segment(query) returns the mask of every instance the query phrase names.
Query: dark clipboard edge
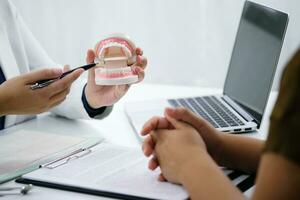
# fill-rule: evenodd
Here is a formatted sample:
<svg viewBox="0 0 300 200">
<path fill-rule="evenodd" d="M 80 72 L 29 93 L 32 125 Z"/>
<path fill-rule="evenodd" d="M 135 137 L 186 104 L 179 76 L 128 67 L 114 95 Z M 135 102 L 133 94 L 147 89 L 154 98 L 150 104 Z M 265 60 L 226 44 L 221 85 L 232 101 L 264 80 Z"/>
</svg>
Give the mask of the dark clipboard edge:
<svg viewBox="0 0 300 200">
<path fill-rule="evenodd" d="M 32 184 L 38 186 L 56 189 L 74 192 L 78 192 L 80 193 L 93 195 L 105 197 L 122 199 L 127 200 L 156 200 L 154 199 L 148 198 L 129 195 L 123 194 L 104 191 L 98 190 L 88 189 L 80 187 L 70 186 L 65 185 L 46 182 L 42 181 L 38 181 L 24 178 L 20 178 L 16 179 L 17 184 L 18 183 L 27 184 Z M 235 186 L 243 193 L 255 185 L 255 175 L 251 175 Z"/>
<path fill-rule="evenodd" d="M 15 180 L 17 183 L 28 184 L 32 184 L 38 186 L 56 189 L 68 191 L 81 193 L 99 196 L 113 198 L 128 200 L 156 200 L 154 199 L 153 199 L 142 197 L 124 194 L 117 193 L 104 191 L 91 189 L 82 188 L 82 187 L 71 186 L 53 183 L 41 181 L 34 180 L 23 178 L 19 178 Z"/>
<path fill-rule="evenodd" d="M 141 197 L 130 195 L 123 194 L 104 191 L 98 190 L 88 189 L 80 187 L 70 186 L 65 185 L 46 182 L 42 181 L 38 181 L 24 178 L 20 178 L 16 179 L 16 183 L 31 184 L 38 186 L 56 189 L 68 191 L 76 192 L 93 195 L 107 197 L 111 198 L 115 198 L 127 200 L 156 200 L 149 198 Z M 255 175 L 251 175 L 235 186 L 242 192 L 244 192 L 251 188 L 255 183 Z"/>
</svg>

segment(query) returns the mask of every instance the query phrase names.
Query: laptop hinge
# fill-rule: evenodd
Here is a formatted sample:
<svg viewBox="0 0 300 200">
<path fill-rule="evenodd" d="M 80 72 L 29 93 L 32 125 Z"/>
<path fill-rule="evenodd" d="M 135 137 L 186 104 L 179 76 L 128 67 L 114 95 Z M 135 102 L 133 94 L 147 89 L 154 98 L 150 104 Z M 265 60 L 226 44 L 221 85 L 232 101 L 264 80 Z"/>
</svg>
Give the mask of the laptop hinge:
<svg viewBox="0 0 300 200">
<path fill-rule="evenodd" d="M 251 122 L 256 122 L 256 120 L 242 108 L 233 100 L 229 97 L 225 95 L 221 98 L 230 106 L 246 120 L 246 121 Z"/>
</svg>

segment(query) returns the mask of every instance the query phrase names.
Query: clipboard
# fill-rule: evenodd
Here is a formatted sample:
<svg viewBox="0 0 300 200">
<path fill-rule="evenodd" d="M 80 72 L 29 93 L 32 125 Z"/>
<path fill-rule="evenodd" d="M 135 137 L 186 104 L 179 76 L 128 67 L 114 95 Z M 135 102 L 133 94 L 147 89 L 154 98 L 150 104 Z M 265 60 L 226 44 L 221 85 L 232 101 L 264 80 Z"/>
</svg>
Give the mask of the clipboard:
<svg viewBox="0 0 300 200">
<path fill-rule="evenodd" d="M 103 140 L 103 138 L 99 138 L 95 137 L 88 138 L 72 137 L 70 135 L 70 139 L 78 141 L 69 144 L 65 144 L 61 143 L 60 148 L 58 148 L 54 151 L 49 154 L 45 154 L 41 157 L 37 157 L 33 160 L 27 160 L 31 161 L 13 170 L 10 170 L 5 172 L 4 168 L 2 169 L 3 173 L 0 174 L 0 184 L 7 182 L 23 175 L 24 174 L 29 173 L 35 170 L 39 169 L 40 165 L 47 163 L 73 151 L 77 149 L 84 148 L 88 148 L 97 144 Z M 3 142 L 4 142 L 13 138 L 14 139 L 19 137 L 23 134 L 37 136 L 48 138 L 58 138 L 55 134 L 50 133 L 46 135 L 42 135 L 45 133 L 35 131 L 19 130 L 14 132 L 3 134 L 0 139 L 3 140 L 3 136 L 5 138 Z M 5 155 L 5 149 L 2 155 L 0 151 L 0 158 L 4 158 L 1 156 L 8 157 L 8 155 Z M 67 140 L 69 136 L 58 136 L 64 138 L 62 139 Z M 6 164 L 4 159 L 4 163 L 0 162 L 0 167 Z M 15 160 L 10 160 L 11 164 Z M 48 135 L 50 137 L 44 137 Z M 18 157 L 14 158 L 17 159 Z"/>
<path fill-rule="evenodd" d="M 99 188 L 86 186 L 83 182 L 79 181 L 70 183 L 66 183 L 65 179 L 59 179 L 55 180 L 49 176 L 45 178 L 45 176 L 41 178 L 38 174 L 44 174 L 50 172 L 49 174 L 55 174 L 55 170 L 56 171 L 64 170 L 64 168 L 72 167 L 81 163 L 86 161 L 90 162 L 89 156 L 93 156 L 93 154 L 98 153 L 95 149 L 100 149 L 102 144 L 107 147 L 101 149 L 109 149 L 111 145 L 113 149 L 114 148 L 121 148 L 121 151 L 125 152 L 124 155 L 130 155 L 125 151 L 129 148 L 133 156 L 136 150 L 138 155 L 143 156 L 142 160 L 136 156 L 137 160 L 131 163 L 137 163 L 142 162 L 142 171 L 152 174 L 145 166 L 146 166 L 147 161 L 142 154 L 139 149 L 123 147 L 111 144 L 105 141 L 103 141 L 89 148 L 82 148 L 74 151 L 57 159 L 44 164 L 40 166 L 40 169 L 28 175 L 24 175 L 16 180 L 17 183 L 32 184 L 38 186 L 62 190 L 76 192 L 93 195 L 105 197 L 121 199 L 130 200 L 139 200 L 162 199 L 188 199 L 188 194 L 182 186 L 174 185 L 170 183 L 158 183 L 157 179 L 157 175 L 153 175 L 153 180 L 159 184 L 166 184 L 170 189 L 170 187 L 174 188 L 175 193 L 179 192 L 179 195 L 175 194 L 170 196 L 171 192 L 168 193 L 169 197 L 167 198 L 161 198 L 158 194 L 151 196 L 152 194 L 139 193 L 134 194 L 134 190 L 137 190 L 137 187 L 133 190 L 127 190 L 119 191 L 118 186 L 114 189 L 111 190 L 104 186 L 99 186 Z M 111 167 L 113 172 L 114 168 L 115 167 Z M 178 196 L 183 197 L 185 198 L 178 198 Z M 130 169 L 124 166 L 123 168 Z M 100 156 L 101 152 L 98 152 Z M 143 162 L 144 158 L 146 162 Z M 39 173 L 38 171 L 42 171 Z"/>
<path fill-rule="evenodd" d="M 156 199 L 142 197 L 134 196 L 133 195 L 116 193 L 106 191 L 90 189 L 76 186 L 70 186 L 61 184 L 35 180 L 24 178 L 20 178 L 16 179 L 16 182 L 19 183 L 28 184 L 32 184 L 38 186 L 50 188 L 63 190 L 68 191 L 94 195 L 98 196 L 121 199 L 130 200 L 154 200 Z M 73 151 L 63 156 L 52 161 L 46 163 L 39 166 L 39 168 L 43 168 L 54 169 L 61 166 L 66 164 L 73 159 L 78 159 L 82 157 L 91 153 L 93 151 L 89 148 L 98 144 L 98 143 L 93 145 L 88 148 L 81 148 Z"/>
<path fill-rule="evenodd" d="M 108 187 L 104 187 L 100 183 L 99 187 L 94 185 L 87 185 L 79 179 L 75 181 L 64 179 L 58 179 L 51 177 L 55 172 L 53 171 L 57 170 L 57 178 L 63 171 L 67 172 L 68 168 L 72 170 L 72 166 L 78 170 L 84 170 L 84 167 L 78 168 L 78 165 L 84 165 L 84 162 L 88 162 L 92 160 L 93 153 L 101 155 L 101 151 L 98 152 L 102 144 L 106 146 L 101 149 L 110 148 L 114 148 L 116 146 L 104 141 L 89 148 L 75 150 L 69 154 L 40 166 L 42 171 L 32 172 L 32 175 L 25 175 L 15 181 L 18 183 L 31 184 L 39 186 L 62 190 L 87 194 L 112 198 L 131 200 L 166 199 L 189 199 L 188 194 L 182 186 L 174 185 L 170 183 L 159 183 L 157 180 L 157 174 L 153 176 L 156 182 L 153 186 L 150 182 L 147 186 L 141 180 L 137 180 L 137 186 L 134 190 L 120 191 L 117 184 L 113 190 L 109 190 Z M 225 174 L 233 181 L 242 177 L 243 180 L 234 184 L 243 192 L 244 192 L 254 185 L 254 177 L 246 175 L 242 172 L 223 169 Z M 166 188 L 171 188 L 171 191 L 167 191 L 168 195 L 162 196 L 165 195 L 161 191 L 155 195 L 151 196 L 152 193 L 148 194 L 142 191 L 144 186 L 149 187 L 164 187 L 164 184 L 168 184 Z M 126 168 L 130 168 L 134 174 L 134 172 L 139 170 L 139 168 L 129 164 Z M 118 173 L 120 176 L 121 181 L 123 173 L 126 174 L 126 171 L 121 171 L 117 173 L 116 177 L 119 178 Z M 147 159 L 145 163 L 141 160 L 143 170 L 148 171 L 146 167 Z M 72 176 L 66 175 L 66 177 L 72 179 Z M 123 152 L 125 152 L 127 148 L 123 147 Z M 153 175 L 153 171 L 146 175 Z M 50 172 L 50 176 L 44 175 Z M 101 161 L 106 162 L 108 161 L 100 159 Z M 95 159 L 93 163 L 98 163 Z M 112 165 L 111 170 L 114 170 Z M 101 176 L 100 172 L 98 176 Z M 73 176 L 79 176 L 75 174 Z M 163 185 L 156 185 L 161 184 Z"/>
</svg>

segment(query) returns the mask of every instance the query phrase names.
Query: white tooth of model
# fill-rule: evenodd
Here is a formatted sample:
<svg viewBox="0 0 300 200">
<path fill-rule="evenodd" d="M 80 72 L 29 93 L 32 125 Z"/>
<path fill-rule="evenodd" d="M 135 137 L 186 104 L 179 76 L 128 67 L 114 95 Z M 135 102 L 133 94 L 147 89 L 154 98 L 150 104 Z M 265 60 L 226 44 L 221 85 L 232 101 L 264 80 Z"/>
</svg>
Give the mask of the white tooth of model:
<svg viewBox="0 0 300 200">
<path fill-rule="evenodd" d="M 130 84 L 138 81 L 138 75 L 134 73 L 129 65 L 136 61 L 136 49 L 135 44 L 131 41 L 127 35 L 121 34 L 113 34 L 107 37 L 106 37 L 97 43 L 95 47 L 96 59 L 100 64 L 95 68 L 95 81 L 97 85 L 119 85 Z"/>
</svg>

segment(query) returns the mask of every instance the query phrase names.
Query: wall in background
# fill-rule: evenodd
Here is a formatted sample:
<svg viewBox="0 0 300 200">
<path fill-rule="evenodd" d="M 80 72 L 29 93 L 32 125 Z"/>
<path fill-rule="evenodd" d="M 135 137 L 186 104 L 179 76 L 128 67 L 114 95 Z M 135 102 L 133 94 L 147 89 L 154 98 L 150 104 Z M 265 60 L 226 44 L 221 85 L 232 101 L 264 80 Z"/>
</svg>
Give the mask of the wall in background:
<svg viewBox="0 0 300 200">
<path fill-rule="evenodd" d="M 33 33 L 41 43 L 52 58 L 58 63 L 76 66 L 84 64 L 86 50 L 93 47 L 100 36 L 113 32 L 123 32 L 129 34 L 138 46 L 142 47 L 149 61 L 145 82 L 159 83 L 193 85 L 213 87 L 222 87 L 224 82 L 238 24 L 241 14 L 244 1 L 240 0 L 139 0 L 28 0 L 12 0 Z M 257 0 L 255 1 L 290 13 L 290 22 L 275 81 L 275 89 L 283 67 L 300 43 L 300 2 L 296 0 Z"/>
</svg>

